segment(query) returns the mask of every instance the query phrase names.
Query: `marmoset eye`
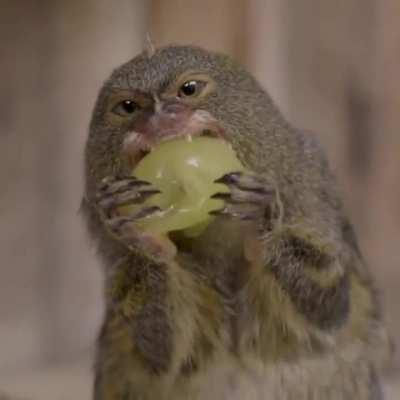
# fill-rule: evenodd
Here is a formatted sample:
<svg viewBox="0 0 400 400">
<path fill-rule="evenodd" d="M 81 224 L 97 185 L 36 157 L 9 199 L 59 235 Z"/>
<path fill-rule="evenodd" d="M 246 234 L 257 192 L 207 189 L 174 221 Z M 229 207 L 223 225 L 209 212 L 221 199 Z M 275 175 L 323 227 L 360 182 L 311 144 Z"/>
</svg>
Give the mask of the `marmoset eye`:
<svg viewBox="0 0 400 400">
<path fill-rule="evenodd" d="M 139 106 L 132 100 L 128 99 L 120 102 L 112 109 L 113 112 L 121 116 L 127 116 L 131 115 L 136 112 L 139 108 Z"/>
<path fill-rule="evenodd" d="M 184 97 L 197 96 L 202 90 L 205 87 L 206 83 L 202 81 L 191 80 L 186 82 L 180 87 L 178 94 L 179 97 Z"/>
</svg>

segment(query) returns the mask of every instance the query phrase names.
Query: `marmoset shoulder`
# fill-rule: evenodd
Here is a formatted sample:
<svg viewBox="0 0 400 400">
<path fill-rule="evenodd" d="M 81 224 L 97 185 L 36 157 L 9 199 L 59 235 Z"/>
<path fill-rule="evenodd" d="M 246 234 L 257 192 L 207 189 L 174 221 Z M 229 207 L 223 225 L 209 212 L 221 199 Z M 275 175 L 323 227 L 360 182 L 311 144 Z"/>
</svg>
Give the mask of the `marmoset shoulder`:
<svg viewBox="0 0 400 400">
<path fill-rule="evenodd" d="M 389 347 L 376 291 L 359 249 L 354 231 L 341 202 L 339 191 L 323 152 L 314 137 L 295 128 L 286 121 L 269 96 L 249 72 L 227 56 L 188 46 L 171 46 L 157 49 L 151 54 L 144 52 L 115 70 L 100 91 L 94 110 L 85 152 L 86 186 L 83 207 L 91 234 L 96 241 L 105 269 L 105 316 L 98 343 L 94 400 L 178 399 L 305 400 L 374 400 L 381 399 L 379 384 L 380 365 L 385 361 Z M 224 205 L 213 212 L 211 221 L 201 234 L 191 238 L 174 231 L 162 238 L 138 228 L 143 218 L 157 218 L 158 207 L 148 205 L 147 200 L 160 192 L 154 184 L 131 175 L 135 166 L 163 141 L 187 137 L 207 136 L 228 142 L 244 167 L 244 171 L 230 171 L 216 180 L 227 190 L 211 195 Z M 120 207 L 133 204 L 137 212 L 121 216 Z"/>
</svg>

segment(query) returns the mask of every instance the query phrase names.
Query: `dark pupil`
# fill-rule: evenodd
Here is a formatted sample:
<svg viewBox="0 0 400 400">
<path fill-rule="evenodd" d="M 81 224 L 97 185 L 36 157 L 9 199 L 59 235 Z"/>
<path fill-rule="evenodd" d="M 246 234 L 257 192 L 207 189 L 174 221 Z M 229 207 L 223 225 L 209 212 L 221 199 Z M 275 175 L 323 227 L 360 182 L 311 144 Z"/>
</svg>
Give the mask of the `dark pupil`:
<svg viewBox="0 0 400 400">
<path fill-rule="evenodd" d="M 183 84 L 182 89 L 181 89 L 184 95 L 189 96 L 193 95 L 196 91 L 196 83 L 195 81 L 191 81 Z"/>
<path fill-rule="evenodd" d="M 122 106 L 125 112 L 128 113 L 132 113 L 136 110 L 136 106 L 134 102 L 130 100 L 125 100 L 124 102 L 123 100 Z"/>
</svg>

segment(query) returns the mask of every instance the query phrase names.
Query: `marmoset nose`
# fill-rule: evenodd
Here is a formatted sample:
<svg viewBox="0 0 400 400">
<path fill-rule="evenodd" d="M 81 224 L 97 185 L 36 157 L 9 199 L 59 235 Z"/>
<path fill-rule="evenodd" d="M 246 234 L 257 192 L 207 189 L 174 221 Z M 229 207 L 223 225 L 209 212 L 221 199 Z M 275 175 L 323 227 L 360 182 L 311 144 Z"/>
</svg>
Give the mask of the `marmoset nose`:
<svg viewBox="0 0 400 400">
<path fill-rule="evenodd" d="M 181 103 L 174 101 L 163 102 L 161 109 L 162 111 L 163 112 L 170 115 L 171 116 L 187 112 L 189 108 L 185 105 Z"/>
<path fill-rule="evenodd" d="M 148 138 L 155 138 L 175 136 L 182 132 L 188 124 L 193 112 L 191 108 L 186 105 L 174 100 L 167 100 L 162 102 L 156 102 L 153 110 L 150 110 L 137 119 L 132 127 L 134 131 L 142 133 Z"/>
</svg>

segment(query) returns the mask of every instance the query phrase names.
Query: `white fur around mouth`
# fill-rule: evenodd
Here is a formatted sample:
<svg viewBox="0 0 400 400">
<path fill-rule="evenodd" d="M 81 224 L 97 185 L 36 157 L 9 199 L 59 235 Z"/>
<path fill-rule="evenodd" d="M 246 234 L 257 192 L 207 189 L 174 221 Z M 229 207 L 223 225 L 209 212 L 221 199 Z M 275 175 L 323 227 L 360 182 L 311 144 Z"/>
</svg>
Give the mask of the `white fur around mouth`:
<svg viewBox="0 0 400 400">
<path fill-rule="evenodd" d="M 155 148 L 159 144 L 163 142 L 179 138 L 185 138 L 189 141 L 198 136 L 204 136 L 213 137 L 226 140 L 225 132 L 220 122 L 211 115 L 208 111 L 202 110 L 196 110 L 183 126 L 181 126 L 177 132 L 176 127 L 163 129 L 151 136 L 135 131 L 128 132 L 123 142 L 122 149 L 122 153 L 127 156 L 133 168 L 144 156 L 145 156 Z"/>
</svg>

